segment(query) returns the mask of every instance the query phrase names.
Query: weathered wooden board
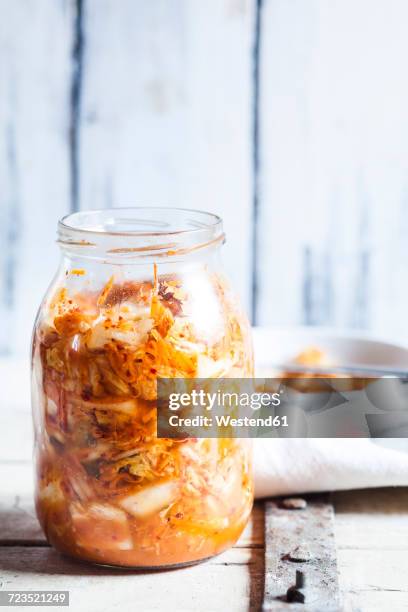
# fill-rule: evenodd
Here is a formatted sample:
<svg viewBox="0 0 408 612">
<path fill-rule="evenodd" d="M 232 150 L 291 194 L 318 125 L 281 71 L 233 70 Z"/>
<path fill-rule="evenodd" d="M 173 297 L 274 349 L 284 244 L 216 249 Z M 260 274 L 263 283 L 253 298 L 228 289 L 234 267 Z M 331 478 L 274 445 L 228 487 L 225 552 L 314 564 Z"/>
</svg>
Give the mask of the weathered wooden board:
<svg viewBox="0 0 408 612">
<path fill-rule="evenodd" d="M 260 73 L 259 260 L 260 264 L 258 324 L 291 324 L 298 323 L 367 328 L 402 341 L 408 338 L 404 320 L 408 295 L 402 279 L 406 274 L 407 250 L 406 229 L 408 221 L 407 193 L 408 125 L 407 119 L 408 83 L 401 76 L 401 59 L 408 54 L 408 40 L 406 34 L 407 3 L 403 0 L 330 0 L 292 0 L 263 0 L 261 20 Z"/>
<path fill-rule="evenodd" d="M 4 26 L 0 32 L 0 74 L 2 86 L 0 109 L 1 160 L 0 231 L 0 314 L 3 324 L 0 331 L 0 353 L 27 354 L 34 316 L 45 290 L 55 272 L 59 255 L 54 240 L 57 220 L 72 209 L 114 206 L 151 205 L 180 206 L 211 210 L 223 215 L 229 240 L 225 249 L 226 268 L 248 307 L 251 283 L 252 161 L 252 38 L 255 0 L 227 0 L 202 4 L 199 0 L 147 3 L 142 0 L 122 0 L 119 11 L 115 0 L 64 1 L 42 0 L 38 4 L 0 0 Z"/>
<path fill-rule="evenodd" d="M 76 609 L 112 610 L 116 604 L 123 610 L 131 609 L 132 601 L 143 602 L 143 609 L 161 610 L 165 600 L 167 609 L 188 610 L 258 610 L 262 601 L 264 573 L 264 525 L 263 502 L 256 503 L 250 523 L 236 546 L 228 552 L 205 564 L 185 570 L 147 574 L 105 571 L 69 561 L 45 546 L 45 541 L 34 515 L 32 496 L 33 485 L 32 468 L 29 463 L 0 462 L 0 579 L 1 589 L 55 588 L 66 589 L 69 582 Z M 381 612 L 385 609 L 404 610 L 408 605 L 405 559 L 408 553 L 407 521 L 408 511 L 408 489 L 381 489 L 369 491 L 337 492 L 333 497 L 336 513 L 335 526 L 340 583 L 345 610 L 366 610 Z"/>
<path fill-rule="evenodd" d="M 35 515 L 32 496 L 24 496 L 16 495 L 12 497 L 2 495 L 0 498 L 0 546 L 30 545 L 35 546 L 41 546 L 46 544 L 45 539 L 39 524 Z"/>
<path fill-rule="evenodd" d="M 0 186 L 0 320 L 0 353 L 27 355 L 34 317 L 44 293 L 56 270 L 58 250 L 54 242 L 57 219 L 69 211 L 70 189 L 69 150 L 72 25 L 74 3 L 51 0 L 41 0 L 37 2 L 12 2 L 0 0 L 1 25 L 0 30 Z"/>
<path fill-rule="evenodd" d="M 265 501 L 265 587 L 262 612 L 299 609 L 309 612 L 318 612 L 323 611 L 338 612 L 340 608 L 334 534 L 334 519 L 333 508 L 327 496 L 323 495 L 306 496 L 307 504 L 305 508 L 289 509 L 282 506 L 279 500 Z M 296 584 L 299 588 L 294 594 L 298 603 L 291 602 L 288 590 Z M 301 573 L 305 584 L 297 583 L 297 570 Z"/>
<path fill-rule="evenodd" d="M 110 206 L 175 206 L 201 209 L 217 213 L 224 218 L 228 240 L 225 248 L 225 260 L 227 271 L 248 305 L 249 301 L 251 266 L 252 201 L 251 196 L 251 73 L 254 0 L 166 1 L 122 0 L 118 11 L 117 0 L 87 0 L 83 20 L 84 44 L 79 160 L 80 164 L 79 207 L 84 208 L 102 208 Z"/>
<path fill-rule="evenodd" d="M 408 554 L 408 488 L 391 488 L 360 491 L 345 491 L 333 493 L 333 500 L 336 509 L 335 530 L 340 587 L 343 594 L 345 611 L 357 610 L 379 612 L 386 610 L 400 611 L 408 609 L 407 566 L 406 561 Z"/>
<path fill-rule="evenodd" d="M 229 240 L 225 249 L 227 271 L 249 306 L 252 287 L 258 287 L 258 323 L 307 323 L 370 328 L 381 334 L 408 341 L 404 325 L 407 295 L 402 279 L 406 272 L 408 122 L 406 116 L 408 85 L 400 75 L 408 48 L 405 29 L 407 7 L 405 0 L 371 0 L 295 1 L 269 0 L 154 1 L 122 0 L 118 11 L 116 0 L 14 2 L 0 0 L 3 27 L 0 31 L 0 74 L 2 95 L 0 101 L 0 245 L 0 317 L 0 353 L 26 354 L 35 310 L 55 270 L 58 254 L 54 241 L 56 220 L 71 208 L 158 204 L 188 206 L 217 211 L 224 217 Z M 259 206 L 258 222 L 252 243 L 254 200 Z M 252 253 L 257 255 L 257 279 L 252 279 Z M 256 143 L 252 138 L 254 125 L 258 126 Z"/>
<path fill-rule="evenodd" d="M 365 490 L 358 495 L 352 491 L 339 491 L 334 494 L 334 501 L 336 514 L 335 531 L 338 551 L 349 550 L 357 551 L 362 550 L 372 550 L 388 551 L 392 557 L 392 550 L 403 550 L 408 551 L 408 488 L 382 488 Z"/>
<path fill-rule="evenodd" d="M 30 363 L 28 353 L 25 359 L 12 359 L 0 357 L 0 386 L 2 390 L 2 398 L 0 404 L 0 461 L 30 461 L 32 454 L 33 437 L 30 392 Z"/>
<path fill-rule="evenodd" d="M 0 548 L 0 587 L 8 590 L 51 589 L 70 590 L 70 606 L 77 612 L 109 612 L 113 610 L 131 611 L 136 608 L 145 611 L 175 610 L 189 612 L 193 610 L 207 610 L 224 612 L 228 610 L 240 611 L 257 610 L 260 606 L 258 585 L 263 579 L 262 573 L 258 569 L 257 558 L 262 557 L 264 551 L 251 549 L 244 554 L 242 550 L 233 549 L 225 555 L 195 566 L 178 570 L 155 572 L 141 572 L 106 569 L 76 562 L 61 556 L 51 548 L 37 547 Z"/>
<path fill-rule="evenodd" d="M 34 487 L 34 471 L 31 463 L 21 463 L 0 461 L 0 545 L 29 544 L 42 545 L 46 542 L 35 515 L 33 495 Z"/>
<path fill-rule="evenodd" d="M 33 495 L 34 475 L 32 463 L 29 462 L 0 461 L 0 496 L 2 503 L 7 499 L 8 501 L 13 500 L 18 496 L 22 499 L 28 500 L 32 500 Z"/>
</svg>

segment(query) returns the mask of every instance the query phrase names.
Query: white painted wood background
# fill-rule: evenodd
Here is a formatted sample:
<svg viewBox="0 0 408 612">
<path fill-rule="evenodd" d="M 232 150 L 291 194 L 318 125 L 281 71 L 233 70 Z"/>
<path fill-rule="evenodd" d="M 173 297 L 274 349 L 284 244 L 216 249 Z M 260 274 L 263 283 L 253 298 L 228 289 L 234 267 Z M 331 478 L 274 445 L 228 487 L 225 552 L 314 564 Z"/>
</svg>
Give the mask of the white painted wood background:
<svg viewBox="0 0 408 612">
<path fill-rule="evenodd" d="M 226 267 L 256 323 L 329 325 L 371 329 L 381 335 L 408 342 L 405 315 L 408 304 L 406 280 L 408 264 L 408 82 L 406 74 L 408 3 L 402 0 L 153 0 L 0 0 L 0 353 L 27 355 L 32 323 L 37 306 L 57 266 L 58 254 L 54 241 L 57 219 L 72 210 L 124 205 L 175 205 L 215 211 L 224 217 L 228 239 L 225 254 Z"/>
</svg>

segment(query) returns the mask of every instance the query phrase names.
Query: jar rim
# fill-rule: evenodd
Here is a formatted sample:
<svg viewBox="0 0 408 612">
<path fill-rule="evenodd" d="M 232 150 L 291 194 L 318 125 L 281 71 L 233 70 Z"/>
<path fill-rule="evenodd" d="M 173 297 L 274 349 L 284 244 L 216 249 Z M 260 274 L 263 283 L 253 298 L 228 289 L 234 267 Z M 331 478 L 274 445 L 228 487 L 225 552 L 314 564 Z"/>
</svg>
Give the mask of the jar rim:
<svg viewBox="0 0 408 612">
<path fill-rule="evenodd" d="M 63 249 L 79 249 L 83 252 L 86 247 L 114 256 L 119 254 L 123 256 L 172 256 L 209 246 L 223 241 L 224 237 L 221 218 L 215 214 L 198 210 L 174 207 L 122 207 L 79 211 L 65 216 L 58 222 L 58 242 Z"/>
<path fill-rule="evenodd" d="M 200 232 L 204 229 L 215 228 L 222 223 L 222 219 L 217 214 L 199 210 L 176 207 L 167 207 L 161 206 L 145 207 L 123 207 L 77 211 L 62 217 L 58 224 L 60 229 L 89 234 L 107 234 L 119 236 L 144 236 L 175 235 Z M 144 212 L 150 216 L 166 214 L 170 212 L 188 215 L 185 222 L 190 223 L 191 227 L 184 229 L 168 229 L 169 222 L 162 219 L 142 219 Z M 156 227 L 150 230 L 130 229 L 131 230 L 107 229 L 109 223 L 113 227 L 112 221 L 133 224 L 133 225 L 150 223 Z M 131 215 L 136 212 L 141 218 L 133 217 L 119 218 L 120 214 Z M 98 227 L 97 217 L 105 218 L 104 227 Z M 84 228 L 84 223 L 90 223 L 93 217 L 96 225 Z M 160 225 L 164 228 L 166 225 L 166 229 L 159 229 Z M 193 218 L 194 214 L 197 218 Z"/>
</svg>

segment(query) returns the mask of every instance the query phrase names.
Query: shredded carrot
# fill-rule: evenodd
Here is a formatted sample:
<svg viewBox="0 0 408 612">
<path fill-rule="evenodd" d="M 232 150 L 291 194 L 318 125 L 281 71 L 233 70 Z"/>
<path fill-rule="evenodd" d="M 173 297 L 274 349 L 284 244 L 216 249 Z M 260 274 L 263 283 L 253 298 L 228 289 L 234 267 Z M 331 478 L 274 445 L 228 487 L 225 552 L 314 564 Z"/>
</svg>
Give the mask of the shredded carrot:
<svg viewBox="0 0 408 612">
<path fill-rule="evenodd" d="M 154 277 L 153 290 L 155 294 L 158 292 L 158 276 L 157 265 L 155 262 L 153 265 L 153 273 Z"/>
<path fill-rule="evenodd" d="M 105 302 L 106 298 L 110 291 L 113 285 L 114 281 L 114 276 L 112 275 L 109 279 L 108 281 L 103 288 L 97 300 L 97 304 L 98 306 L 102 306 Z"/>
<path fill-rule="evenodd" d="M 72 269 L 70 273 L 72 275 L 81 276 L 86 274 L 86 271 L 83 269 Z"/>
</svg>

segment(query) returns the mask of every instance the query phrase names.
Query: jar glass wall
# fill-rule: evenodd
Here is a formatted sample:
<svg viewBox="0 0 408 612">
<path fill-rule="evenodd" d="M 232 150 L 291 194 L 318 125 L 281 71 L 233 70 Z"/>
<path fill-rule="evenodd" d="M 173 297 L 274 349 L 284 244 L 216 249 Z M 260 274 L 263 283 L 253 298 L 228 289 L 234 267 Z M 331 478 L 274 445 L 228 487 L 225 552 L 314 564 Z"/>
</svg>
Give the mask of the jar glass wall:
<svg viewBox="0 0 408 612">
<path fill-rule="evenodd" d="M 175 440 L 157 438 L 157 378 L 186 378 L 253 377 L 253 361 L 249 325 L 220 270 L 219 251 L 224 239 L 221 220 L 214 215 L 179 209 L 134 208 L 75 213 L 59 223 L 59 242 L 62 252 L 61 265 L 41 306 L 34 328 L 32 358 L 32 389 L 35 442 L 37 514 L 49 542 L 62 552 L 97 563 L 133 567 L 159 567 L 192 563 L 221 552 L 236 541 L 249 518 L 253 495 L 249 440 L 232 439 L 197 439 Z"/>
</svg>

